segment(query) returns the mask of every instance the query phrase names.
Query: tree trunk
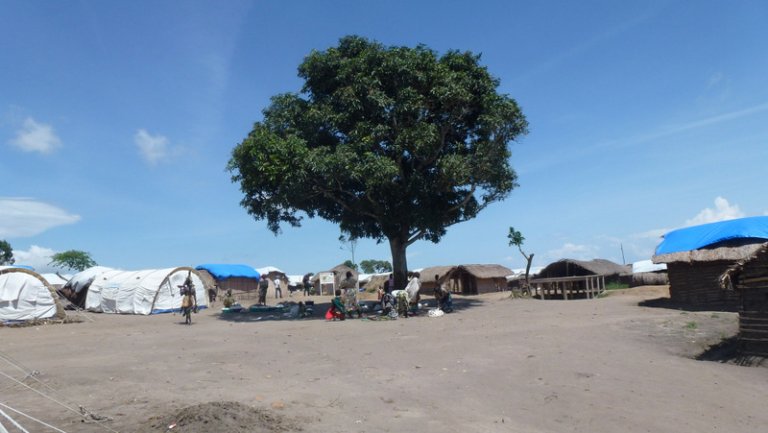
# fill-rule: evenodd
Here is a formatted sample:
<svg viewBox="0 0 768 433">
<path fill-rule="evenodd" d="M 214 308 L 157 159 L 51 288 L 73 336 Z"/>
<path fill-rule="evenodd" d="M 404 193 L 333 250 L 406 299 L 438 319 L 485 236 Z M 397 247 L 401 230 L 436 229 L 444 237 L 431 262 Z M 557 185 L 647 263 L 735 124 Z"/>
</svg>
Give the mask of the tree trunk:
<svg viewBox="0 0 768 433">
<path fill-rule="evenodd" d="M 406 241 L 398 238 L 391 238 L 389 239 L 392 258 L 392 264 L 395 283 L 394 289 L 404 289 L 407 284 L 407 271 L 406 248 L 407 248 Z"/>
<path fill-rule="evenodd" d="M 527 260 L 527 262 L 525 274 L 525 282 L 526 286 L 530 291 L 530 286 L 529 273 L 534 255 L 533 253 L 528 256 L 524 256 Z"/>
</svg>

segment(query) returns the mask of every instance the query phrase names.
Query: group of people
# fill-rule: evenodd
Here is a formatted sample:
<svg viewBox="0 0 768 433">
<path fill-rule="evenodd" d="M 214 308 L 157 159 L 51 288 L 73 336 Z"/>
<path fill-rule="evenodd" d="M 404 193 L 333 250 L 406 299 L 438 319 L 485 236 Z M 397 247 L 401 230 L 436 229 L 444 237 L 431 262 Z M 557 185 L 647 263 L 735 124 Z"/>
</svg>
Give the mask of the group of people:
<svg viewBox="0 0 768 433">
<path fill-rule="evenodd" d="M 395 290 L 394 276 L 392 274 L 379 291 L 378 299 L 381 307 L 381 314 L 386 316 L 407 318 L 419 309 L 421 282 L 419 272 L 408 272 L 408 283 L 403 290 Z M 362 309 L 357 299 L 357 283 L 351 272 L 347 272 L 345 279 L 341 281 L 340 286 L 336 291 L 330 307 L 326 313 L 326 320 L 342 320 L 356 316 L 362 318 Z M 440 280 L 439 275 L 435 275 L 435 281 L 434 296 L 437 303 L 437 308 L 445 313 L 453 312 L 452 297 L 451 292 L 445 288 Z"/>
</svg>

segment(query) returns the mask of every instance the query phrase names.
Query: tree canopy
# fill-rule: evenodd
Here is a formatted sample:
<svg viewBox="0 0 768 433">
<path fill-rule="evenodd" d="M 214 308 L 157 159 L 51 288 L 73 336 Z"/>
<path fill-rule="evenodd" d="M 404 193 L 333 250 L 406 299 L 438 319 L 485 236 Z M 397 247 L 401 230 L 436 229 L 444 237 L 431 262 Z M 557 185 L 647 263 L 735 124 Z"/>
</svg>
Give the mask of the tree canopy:
<svg viewBox="0 0 768 433">
<path fill-rule="evenodd" d="M 12 265 L 16 262 L 13 256 L 13 251 L 11 245 L 5 240 L 0 240 L 0 265 Z"/>
<path fill-rule="evenodd" d="M 369 259 L 361 261 L 360 266 L 364 273 L 379 273 L 392 272 L 392 266 L 390 261 Z"/>
<path fill-rule="evenodd" d="M 50 263 L 48 264 L 56 267 L 79 271 L 82 271 L 98 264 L 93 260 L 88 252 L 76 250 L 69 250 L 63 252 L 54 254 Z"/>
<path fill-rule="evenodd" d="M 480 62 L 480 55 L 452 50 L 441 55 L 421 44 L 415 47 L 388 46 L 356 36 L 346 36 L 336 46 L 323 51 L 312 51 L 299 66 L 298 73 L 305 82 L 300 92 L 277 94 L 244 140 L 234 148 L 228 166 L 233 182 L 238 183 L 244 196 L 240 203 L 256 220 L 264 220 L 276 235 L 283 223 L 299 227 L 303 216 L 320 217 L 338 224 L 342 232 L 355 239 L 389 240 L 396 282 L 403 286 L 407 275 L 406 248 L 418 239 L 438 242 L 451 225 L 472 219 L 489 204 L 504 199 L 516 185 L 516 174 L 510 165 L 509 143 L 527 132 L 527 121 L 513 98 L 498 92 L 499 83 Z"/>
</svg>

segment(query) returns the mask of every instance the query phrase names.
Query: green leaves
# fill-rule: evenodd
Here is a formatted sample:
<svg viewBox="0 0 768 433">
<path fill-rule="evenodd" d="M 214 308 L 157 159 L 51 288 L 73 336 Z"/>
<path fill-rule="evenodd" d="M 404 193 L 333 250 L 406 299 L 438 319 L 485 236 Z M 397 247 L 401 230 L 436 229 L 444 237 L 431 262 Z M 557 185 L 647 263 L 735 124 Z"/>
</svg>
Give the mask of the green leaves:
<svg viewBox="0 0 768 433">
<path fill-rule="evenodd" d="M 346 36 L 333 48 L 309 53 L 297 70 L 304 81 L 301 92 L 276 95 L 264 112 L 264 118 L 234 150 L 227 167 L 245 195 L 241 203 L 255 219 L 266 219 L 271 230 L 278 234 L 281 222 L 299 226 L 303 214 L 322 217 L 339 224 L 342 230 L 357 238 L 398 239 L 404 246 L 420 238 L 437 242 L 448 226 L 472 218 L 491 202 L 504 199 L 516 185 L 516 175 L 509 165 L 508 143 L 527 132 L 527 123 L 514 99 L 497 93 L 498 82 L 479 62 L 481 57 L 470 52 L 450 51 L 441 56 L 425 46 L 390 47 L 356 36 Z"/>
<path fill-rule="evenodd" d="M 63 252 L 54 254 L 50 263 L 48 264 L 57 267 L 78 271 L 82 271 L 98 264 L 93 260 L 88 252 L 76 250 L 68 250 Z"/>
</svg>

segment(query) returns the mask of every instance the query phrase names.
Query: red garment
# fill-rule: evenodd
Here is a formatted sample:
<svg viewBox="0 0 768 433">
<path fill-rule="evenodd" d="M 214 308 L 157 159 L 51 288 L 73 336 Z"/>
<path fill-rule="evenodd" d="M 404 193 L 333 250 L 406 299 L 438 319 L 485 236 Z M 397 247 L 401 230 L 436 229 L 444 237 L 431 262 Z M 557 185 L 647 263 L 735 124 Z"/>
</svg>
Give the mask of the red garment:
<svg viewBox="0 0 768 433">
<path fill-rule="evenodd" d="M 340 312 L 333 307 L 330 307 L 327 311 L 325 315 L 326 320 L 332 320 L 335 318 L 337 319 L 344 320 L 345 318 L 344 314 Z"/>
</svg>

